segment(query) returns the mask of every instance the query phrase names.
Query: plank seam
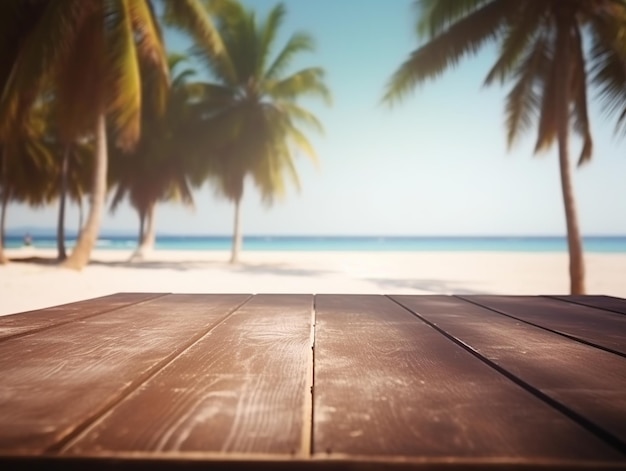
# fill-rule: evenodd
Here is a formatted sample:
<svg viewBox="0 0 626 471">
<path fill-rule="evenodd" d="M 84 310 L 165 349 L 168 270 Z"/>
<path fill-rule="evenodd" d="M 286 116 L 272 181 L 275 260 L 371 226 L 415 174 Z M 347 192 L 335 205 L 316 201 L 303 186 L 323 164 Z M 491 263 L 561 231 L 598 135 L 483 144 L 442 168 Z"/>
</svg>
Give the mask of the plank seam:
<svg viewBox="0 0 626 471">
<path fill-rule="evenodd" d="M 315 295 L 313 295 L 311 310 L 311 327 L 309 336 L 310 348 L 307 354 L 308 356 L 306 380 L 304 386 L 304 401 L 302 427 L 302 439 L 300 447 L 302 456 L 311 457 L 313 448 L 313 394 L 315 379 L 314 380 L 315 364 Z"/>
<path fill-rule="evenodd" d="M 626 353 L 621 352 L 605 346 L 600 345 L 588 340 L 583 339 L 574 335 L 570 334 L 537 324 L 516 316 L 482 304 L 478 302 L 460 295 L 454 295 L 453 297 L 503 316 L 510 318 L 523 323 L 543 330 L 563 337 L 609 353 L 617 355 L 626 359 Z"/>
<path fill-rule="evenodd" d="M 622 315 L 623 317 L 626 313 L 613 309 L 606 307 L 601 307 L 597 305 L 593 305 L 589 304 L 566 297 L 560 297 L 556 295 L 545 295 L 541 297 L 544 297 L 560 301 L 588 308 L 596 309 L 603 312 L 614 314 Z"/>
<path fill-rule="evenodd" d="M 238 304 L 233 308 L 207 328 L 191 338 L 191 340 L 160 361 L 156 363 L 142 375 L 134 379 L 129 385 L 124 388 L 113 398 L 76 426 L 65 435 L 47 448 L 43 453 L 60 454 L 66 451 L 78 440 L 91 429 L 99 423 L 119 404 L 134 392 L 165 368 L 171 364 L 231 316 L 252 298 L 251 294 L 246 299 Z"/>
<path fill-rule="evenodd" d="M 622 454 L 626 455 L 626 443 L 616 436 L 590 420 L 523 380 L 495 362 L 484 356 L 470 345 L 461 340 L 413 310 L 392 297 L 387 295 L 387 297 L 429 326 L 483 362 L 488 366 L 495 370 L 528 392 L 544 402 L 575 422 L 582 427 L 614 448 Z"/>
<path fill-rule="evenodd" d="M 309 375 L 310 387 L 308 392 L 306 390 L 308 402 L 308 414 L 307 418 L 309 423 L 305 420 L 304 425 L 306 428 L 306 456 L 310 457 L 313 455 L 314 439 L 314 407 L 315 379 L 315 346 L 316 322 L 317 306 L 316 308 L 317 295 L 314 295 L 311 317 L 311 339 L 310 362 L 310 370 Z"/>
<path fill-rule="evenodd" d="M 105 310 L 90 314 L 74 318 L 70 320 L 64 321 L 43 326 L 26 331 L 8 335 L 0 338 L 0 343 L 5 341 L 23 337 L 58 327 L 60 327 L 77 321 L 81 321 L 104 314 L 106 314 L 129 307 L 153 301 L 162 297 L 169 295 L 171 293 L 155 293 L 155 296 L 149 298 L 131 302 L 127 304 L 110 308 L 106 308 Z"/>
</svg>

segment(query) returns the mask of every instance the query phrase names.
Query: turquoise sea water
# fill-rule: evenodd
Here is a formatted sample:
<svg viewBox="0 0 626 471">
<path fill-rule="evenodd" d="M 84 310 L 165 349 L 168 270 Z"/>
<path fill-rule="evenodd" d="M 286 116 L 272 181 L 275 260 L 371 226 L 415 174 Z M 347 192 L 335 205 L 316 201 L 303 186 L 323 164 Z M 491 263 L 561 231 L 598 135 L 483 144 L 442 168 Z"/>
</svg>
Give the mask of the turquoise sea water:
<svg viewBox="0 0 626 471">
<path fill-rule="evenodd" d="M 257 251 L 494 251 L 517 252 L 565 252 L 567 248 L 565 237 L 505 237 L 501 236 L 483 237 L 426 237 L 382 236 L 248 236 L 244 238 L 244 250 Z M 230 236 L 157 236 L 156 249 L 173 250 L 230 250 L 231 240 Z M 626 236 L 594 236 L 584 238 L 584 247 L 586 252 L 626 253 Z M 136 236 L 105 236 L 99 239 L 97 248 L 111 250 L 129 250 L 137 246 Z M 37 248 L 56 248 L 56 239 L 52 236 L 34 236 L 33 245 Z M 6 245 L 9 249 L 23 246 L 22 237 L 7 236 Z M 67 246 L 71 247 L 75 242 L 74 237 L 67 237 Z"/>
</svg>

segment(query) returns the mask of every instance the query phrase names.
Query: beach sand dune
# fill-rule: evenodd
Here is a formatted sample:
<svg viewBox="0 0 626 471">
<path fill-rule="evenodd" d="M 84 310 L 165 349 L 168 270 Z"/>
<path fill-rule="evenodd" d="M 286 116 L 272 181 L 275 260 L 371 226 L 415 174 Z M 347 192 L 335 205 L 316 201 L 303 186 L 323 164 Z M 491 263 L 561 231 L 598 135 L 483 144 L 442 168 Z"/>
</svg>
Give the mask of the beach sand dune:
<svg viewBox="0 0 626 471">
<path fill-rule="evenodd" d="M 13 262 L 0 268 L 0 316 L 120 292 L 243 293 L 302 293 L 417 294 L 501 294 L 532 295 L 569 293 L 567 253 L 459 252 L 243 252 L 240 265 L 228 265 L 229 253 L 220 251 L 156 251 L 143 261 L 129 263 L 131 251 L 95 250 L 91 264 L 82 273 L 59 268 L 48 262 L 55 257 L 55 250 L 25 248 L 6 251 Z M 587 253 L 587 293 L 626 297 L 626 254 Z"/>
</svg>

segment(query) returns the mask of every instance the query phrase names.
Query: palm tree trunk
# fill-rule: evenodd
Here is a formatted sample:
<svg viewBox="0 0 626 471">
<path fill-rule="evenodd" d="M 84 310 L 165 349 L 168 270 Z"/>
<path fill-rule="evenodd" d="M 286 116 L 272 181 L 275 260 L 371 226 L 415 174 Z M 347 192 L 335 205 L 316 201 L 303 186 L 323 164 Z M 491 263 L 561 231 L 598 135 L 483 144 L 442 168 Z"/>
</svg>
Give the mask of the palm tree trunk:
<svg viewBox="0 0 626 471">
<path fill-rule="evenodd" d="M 569 130 L 570 120 L 569 105 L 570 101 L 568 85 L 572 71 L 570 62 L 571 48 L 570 22 L 566 19 L 563 25 L 559 26 L 557 40 L 557 54 L 555 64 L 556 70 L 562 73 L 558 80 L 562 85 L 557 87 L 557 114 L 559 162 L 562 192 L 565 211 L 569 257 L 570 294 L 585 294 L 583 246 L 579 227 L 573 187 L 571 179 L 571 172 L 569 158 Z"/>
<path fill-rule="evenodd" d="M 2 201 L 0 211 L 0 265 L 5 264 L 9 261 L 4 252 L 5 230 L 6 216 L 6 212 L 8 204 L 9 198 L 8 190 L 5 187 L 2 192 Z"/>
<path fill-rule="evenodd" d="M 149 207 L 147 217 L 147 225 L 142 242 L 142 248 L 147 251 L 150 251 L 154 249 L 156 238 L 155 213 L 156 204 L 151 204 Z"/>
<path fill-rule="evenodd" d="M 4 252 L 6 210 L 8 205 L 9 195 L 7 184 L 8 179 L 7 176 L 8 165 L 6 151 L 0 154 L 1 165 L 0 170 L 0 194 L 2 199 L 0 213 L 0 265 L 8 263 L 8 259 Z"/>
<path fill-rule="evenodd" d="M 89 261 L 92 250 L 97 240 L 105 204 L 106 195 L 107 173 L 107 158 L 106 125 L 104 113 L 97 118 L 96 131 L 96 148 L 93 180 L 90 198 L 90 207 L 86 223 L 82 229 L 77 241 L 76 245 L 68 259 L 62 265 L 69 268 L 80 270 L 85 267 Z"/>
<path fill-rule="evenodd" d="M 139 213 L 139 230 L 137 242 L 138 242 L 138 247 L 140 246 L 143 241 L 144 237 L 145 227 L 145 217 L 146 215 L 144 210 L 140 210 Z"/>
<path fill-rule="evenodd" d="M 79 196 L 77 200 L 78 210 L 78 224 L 77 237 L 80 236 L 82 230 L 83 222 L 83 201 L 82 196 Z"/>
<path fill-rule="evenodd" d="M 141 229 L 140 244 L 135 252 L 131 257 L 131 261 L 136 260 L 143 260 L 154 248 L 156 236 L 155 235 L 155 226 L 154 221 L 155 207 L 154 203 L 148 207 L 146 212 L 141 217 L 142 220 L 141 225 Z M 146 222 L 144 231 L 144 218 Z"/>
<path fill-rule="evenodd" d="M 242 233 L 240 223 L 240 219 L 241 197 L 235 198 L 234 228 L 233 232 L 232 249 L 230 263 L 234 264 L 239 261 L 239 255 L 241 251 L 242 245 Z"/>
<path fill-rule="evenodd" d="M 59 195 L 59 208 L 57 228 L 57 238 L 58 260 L 63 262 L 67 257 L 65 243 L 65 212 L 67 195 L 68 177 L 68 170 L 70 150 L 70 145 L 66 145 L 61 167 Z"/>
</svg>

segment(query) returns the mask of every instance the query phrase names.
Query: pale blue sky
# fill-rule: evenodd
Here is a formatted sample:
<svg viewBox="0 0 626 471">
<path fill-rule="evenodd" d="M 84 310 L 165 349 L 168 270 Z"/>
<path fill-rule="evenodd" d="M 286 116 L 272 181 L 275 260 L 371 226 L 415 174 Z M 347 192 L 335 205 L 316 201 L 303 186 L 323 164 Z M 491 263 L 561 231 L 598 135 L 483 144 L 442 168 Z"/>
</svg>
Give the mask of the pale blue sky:
<svg viewBox="0 0 626 471">
<path fill-rule="evenodd" d="M 403 103 L 390 110 L 379 103 L 390 75 L 419 43 L 412 30 L 415 18 L 411 0 L 286 0 L 288 13 L 279 42 L 296 30 L 305 30 L 316 38 L 317 52 L 303 55 L 295 66 L 323 66 L 335 101 L 330 109 L 319 103 L 309 104 L 327 128 L 324 136 L 311 135 L 322 164 L 317 168 L 304 158 L 298 161 L 302 192 L 291 191 L 285 200 L 265 209 L 251 185 L 247 187 L 242 210 L 243 226 L 245 234 L 308 234 L 493 235 L 564 234 L 565 228 L 559 181 L 556 149 L 536 158 L 531 155 L 535 136 L 531 134 L 509 153 L 504 140 L 503 104 L 506 88 L 482 88 L 482 82 L 494 53 L 489 49 L 421 89 Z M 592 163 L 574 172 L 581 227 L 584 234 L 626 234 L 626 141 L 613 136 L 613 123 L 600 115 L 597 105 L 591 104 L 595 149 Z M 232 206 L 216 198 L 208 187 L 196 193 L 196 211 L 171 204 L 161 205 L 157 210 L 158 233 L 230 234 L 232 223 Z M 55 226 L 56 206 L 40 211 L 12 204 L 7 217 L 8 228 L 25 225 Z M 136 232 L 137 216 L 127 204 L 114 215 L 107 214 L 103 228 Z M 250 0 L 245 3 L 255 7 L 261 16 L 277 2 L 273 0 Z M 68 227 L 76 226 L 77 213 L 73 207 L 68 214 Z M 168 40 L 176 48 L 184 47 L 177 37 L 169 35 Z M 577 154 L 578 142 L 572 142 L 572 155 Z"/>
</svg>

